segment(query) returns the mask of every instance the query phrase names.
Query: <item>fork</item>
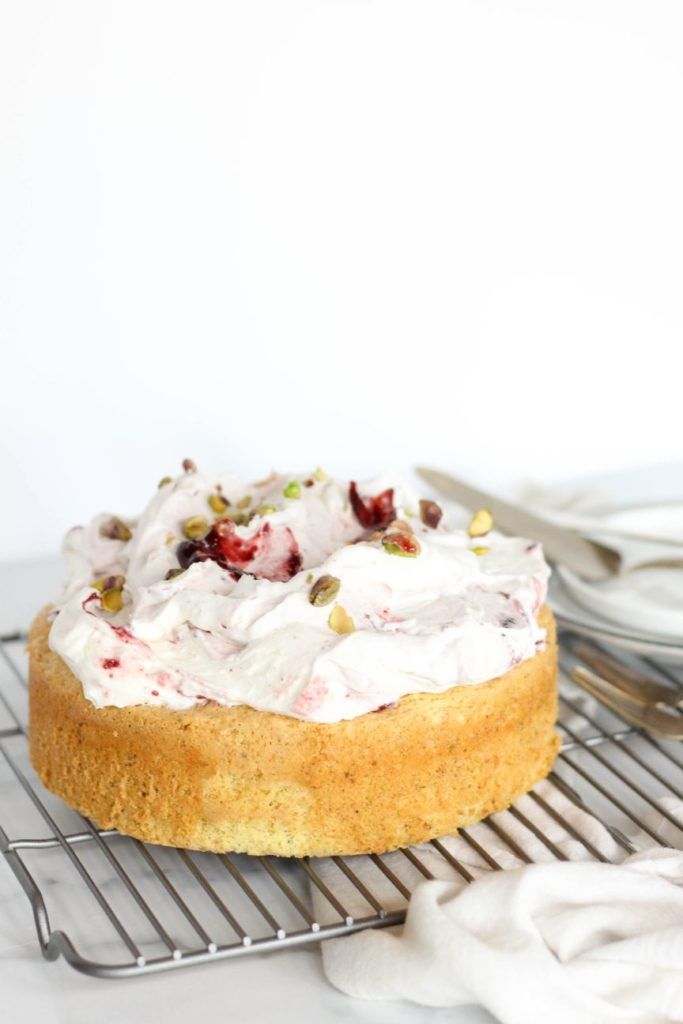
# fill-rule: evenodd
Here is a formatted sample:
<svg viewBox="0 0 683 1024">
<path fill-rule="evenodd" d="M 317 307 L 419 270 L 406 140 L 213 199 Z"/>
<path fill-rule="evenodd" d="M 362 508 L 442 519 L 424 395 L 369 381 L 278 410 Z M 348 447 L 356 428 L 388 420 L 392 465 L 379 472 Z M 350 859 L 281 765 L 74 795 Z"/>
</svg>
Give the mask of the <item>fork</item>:
<svg viewBox="0 0 683 1024">
<path fill-rule="evenodd" d="M 636 698 L 656 704 L 663 704 L 673 708 L 683 709 L 683 692 L 657 682 L 615 659 L 595 645 L 582 640 L 568 638 L 571 652 L 598 674 L 618 688 Z"/>
<path fill-rule="evenodd" d="M 641 696 L 635 696 L 621 685 L 616 685 L 591 669 L 577 665 L 570 672 L 571 679 L 587 692 L 596 698 L 628 722 L 663 739 L 672 740 L 683 740 L 683 717 L 674 713 L 681 702 L 676 704 L 660 699 L 653 702 Z M 669 689 L 647 680 L 652 687 L 663 690 Z"/>
</svg>

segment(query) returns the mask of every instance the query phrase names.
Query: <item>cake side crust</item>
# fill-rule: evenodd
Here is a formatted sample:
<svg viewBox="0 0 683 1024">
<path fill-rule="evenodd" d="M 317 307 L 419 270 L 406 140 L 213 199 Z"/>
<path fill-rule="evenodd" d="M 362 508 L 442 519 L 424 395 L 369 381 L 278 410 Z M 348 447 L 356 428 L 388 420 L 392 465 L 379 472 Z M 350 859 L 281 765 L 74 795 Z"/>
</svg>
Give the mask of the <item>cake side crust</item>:
<svg viewBox="0 0 683 1024">
<path fill-rule="evenodd" d="M 456 686 L 442 693 L 406 695 L 395 707 L 332 724 L 313 723 L 246 707 L 199 706 L 186 711 L 147 706 L 95 708 L 84 696 L 80 682 L 47 644 L 50 624 L 44 611 L 35 620 L 29 637 L 30 757 L 45 786 L 104 828 L 114 828 L 148 842 L 206 850 L 289 856 L 377 853 L 440 836 L 506 807 L 548 773 L 560 744 L 554 728 L 557 712 L 557 655 L 553 614 L 544 606 L 538 620 L 548 633 L 546 648 L 497 679 L 471 686 Z"/>
</svg>

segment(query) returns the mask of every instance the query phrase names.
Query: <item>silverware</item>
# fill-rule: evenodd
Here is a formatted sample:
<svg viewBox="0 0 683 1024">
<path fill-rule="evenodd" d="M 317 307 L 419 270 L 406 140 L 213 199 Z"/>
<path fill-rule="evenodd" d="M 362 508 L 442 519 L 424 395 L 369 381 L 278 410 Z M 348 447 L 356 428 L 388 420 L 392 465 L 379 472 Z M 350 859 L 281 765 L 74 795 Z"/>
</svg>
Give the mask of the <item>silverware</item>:
<svg viewBox="0 0 683 1024">
<path fill-rule="evenodd" d="M 565 641 L 571 652 L 598 675 L 615 686 L 622 692 L 639 700 L 678 709 L 683 709 L 683 691 L 655 681 L 609 655 L 598 647 L 583 640 L 566 636 Z"/>
<path fill-rule="evenodd" d="M 592 538 L 582 536 L 574 529 L 559 525 L 539 515 L 440 471 L 426 467 L 416 467 L 417 474 L 436 490 L 474 512 L 483 507 L 490 510 L 497 526 L 507 533 L 529 537 L 541 542 L 547 559 L 563 564 L 588 581 L 597 582 L 609 579 L 626 571 L 653 566 L 683 567 L 683 558 L 658 557 L 629 562 L 625 554 L 615 547 Z"/>
<path fill-rule="evenodd" d="M 621 717 L 632 724 L 661 738 L 672 740 L 683 740 L 683 716 L 670 712 L 671 705 L 660 701 L 649 703 L 643 698 L 633 696 L 620 686 L 616 685 L 584 666 L 576 666 L 570 673 L 572 680 L 583 689 L 614 711 Z"/>
</svg>

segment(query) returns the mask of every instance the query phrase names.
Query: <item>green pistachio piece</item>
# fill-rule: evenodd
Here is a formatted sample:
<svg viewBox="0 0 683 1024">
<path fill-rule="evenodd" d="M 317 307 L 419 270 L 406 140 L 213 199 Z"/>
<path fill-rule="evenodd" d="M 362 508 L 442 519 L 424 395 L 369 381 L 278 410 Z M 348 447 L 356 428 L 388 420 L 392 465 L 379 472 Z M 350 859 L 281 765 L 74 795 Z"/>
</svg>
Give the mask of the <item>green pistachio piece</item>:
<svg viewBox="0 0 683 1024">
<path fill-rule="evenodd" d="M 491 512 L 487 509 L 480 509 L 473 517 L 467 529 L 467 531 L 470 537 L 480 537 L 485 535 L 490 532 L 493 527 L 493 517 Z"/>
<path fill-rule="evenodd" d="M 298 481 L 292 480 L 286 486 L 283 492 L 285 497 L 291 499 L 299 499 L 301 495 L 301 487 Z"/>
<path fill-rule="evenodd" d="M 183 524 L 183 532 L 185 537 L 189 539 L 197 539 L 202 537 L 208 532 L 209 526 L 207 519 L 204 516 L 196 515 L 188 518 Z"/>
<path fill-rule="evenodd" d="M 382 543 L 387 553 L 404 557 L 416 557 L 420 552 L 420 544 L 414 536 L 406 533 L 393 532 L 385 534 L 382 539 Z"/>
<path fill-rule="evenodd" d="M 122 591 L 119 589 L 108 589 L 103 592 L 101 600 L 102 608 L 108 612 L 115 613 L 121 610 L 123 602 Z"/>
<path fill-rule="evenodd" d="M 330 604 L 336 597 L 340 588 L 340 580 L 336 577 L 329 575 L 322 575 L 314 584 L 309 594 L 309 602 L 316 607 L 321 607 Z"/>
<path fill-rule="evenodd" d="M 339 605 L 335 605 L 330 614 L 328 620 L 329 627 L 336 633 L 341 635 L 355 632 L 355 627 L 352 617 Z"/>
<path fill-rule="evenodd" d="M 100 535 L 109 539 L 114 539 L 124 541 L 130 540 L 132 536 L 132 532 L 125 522 L 118 517 L 114 516 L 100 526 Z"/>
<path fill-rule="evenodd" d="M 229 505 L 229 503 L 220 493 L 212 493 L 208 498 L 208 503 L 211 509 L 217 514 L 221 514 L 225 512 Z"/>
</svg>

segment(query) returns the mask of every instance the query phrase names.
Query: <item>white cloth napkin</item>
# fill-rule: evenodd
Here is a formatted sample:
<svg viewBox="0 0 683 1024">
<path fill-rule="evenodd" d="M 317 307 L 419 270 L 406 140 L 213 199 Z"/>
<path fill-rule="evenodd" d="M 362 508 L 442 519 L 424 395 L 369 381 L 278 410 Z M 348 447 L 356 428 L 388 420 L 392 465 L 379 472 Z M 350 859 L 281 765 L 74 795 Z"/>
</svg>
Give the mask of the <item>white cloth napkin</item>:
<svg viewBox="0 0 683 1024">
<path fill-rule="evenodd" d="M 484 823 L 468 829 L 506 870 L 495 871 L 485 868 L 475 852 L 460 837 L 445 837 L 442 844 L 464 863 L 477 880 L 467 886 L 434 847 L 428 844 L 413 848 L 435 878 L 416 884 L 404 927 L 367 931 L 323 943 L 323 964 L 328 979 L 346 994 L 365 999 L 403 999 L 434 1007 L 479 1003 L 506 1024 L 604 1024 L 626 1021 L 641 1024 L 683 1020 L 683 852 L 651 846 L 625 859 L 624 852 L 602 825 L 546 782 L 535 790 L 600 851 L 620 864 L 599 863 L 529 796 L 516 804 L 570 859 L 562 863 L 507 811 L 493 817 L 537 863 L 525 866 Z M 368 858 L 347 858 L 355 873 L 374 890 L 388 910 L 400 905 L 398 893 Z M 320 860 L 315 869 L 343 895 L 346 907 L 359 917 L 371 912 L 354 887 L 339 877 L 339 869 L 330 861 Z M 680 832 L 657 814 L 647 823 L 671 843 Z M 383 859 L 399 877 L 414 869 L 400 851 Z M 667 797 L 660 806 L 683 822 L 683 803 Z M 324 900 L 316 894 L 317 909 L 322 915 Z M 638 848 L 644 845 L 643 836 L 631 837 Z"/>
</svg>

